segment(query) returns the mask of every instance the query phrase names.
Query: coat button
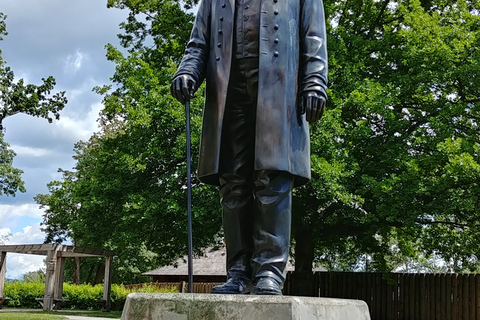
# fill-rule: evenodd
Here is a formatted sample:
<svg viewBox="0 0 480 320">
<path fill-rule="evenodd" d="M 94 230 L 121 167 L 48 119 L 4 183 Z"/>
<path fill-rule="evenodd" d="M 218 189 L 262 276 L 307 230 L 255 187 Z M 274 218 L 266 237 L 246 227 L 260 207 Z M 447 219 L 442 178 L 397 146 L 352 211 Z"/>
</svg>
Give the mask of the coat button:
<svg viewBox="0 0 480 320">
<path fill-rule="evenodd" d="M 223 33 L 221 29 L 220 31 L 219 29 L 218 34 L 222 34 Z"/>
<path fill-rule="evenodd" d="M 274 13 L 276 15 L 278 15 L 279 11 L 277 10 L 275 10 Z"/>
<path fill-rule="evenodd" d="M 225 19 L 222 17 L 220 17 L 219 20 L 222 21 Z"/>
<path fill-rule="evenodd" d="M 220 6 L 223 8 L 227 7 L 226 6 L 226 4 L 224 3 Z"/>
<path fill-rule="evenodd" d="M 277 38 L 275 39 L 274 40 L 275 43 L 279 43 L 279 39 Z"/>
<path fill-rule="evenodd" d="M 244 9 L 246 10 L 250 8 L 250 6 L 249 5 L 245 5 Z"/>
<path fill-rule="evenodd" d="M 279 25 L 277 23 L 274 27 L 275 30 L 278 30 L 279 29 Z"/>
<path fill-rule="evenodd" d="M 275 51 L 274 54 L 275 57 L 278 57 L 279 56 L 279 52 L 277 51 Z"/>
<path fill-rule="evenodd" d="M 216 59 L 216 61 L 219 61 L 220 59 L 221 58 L 217 56 Z"/>
<path fill-rule="evenodd" d="M 217 46 L 219 49 L 221 47 L 221 43 L 218 43 Z"/>
<path fill-rule="evenodd" d="M 244 16 L 244 21 L 246 21 L 250 18 L 248 16 Z"/>
<path fill-rule="evenodd" d="M 277 0 L 273 0 L 274 3 L 277 3 L 279 1 Z"/>
</svg>

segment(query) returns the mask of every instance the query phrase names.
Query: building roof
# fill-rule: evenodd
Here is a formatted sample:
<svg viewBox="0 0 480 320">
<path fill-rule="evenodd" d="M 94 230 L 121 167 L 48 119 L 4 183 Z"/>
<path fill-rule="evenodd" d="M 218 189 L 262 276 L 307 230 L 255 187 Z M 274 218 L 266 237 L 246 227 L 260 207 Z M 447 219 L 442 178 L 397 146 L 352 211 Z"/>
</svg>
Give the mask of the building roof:
<svg viewBox="0 0 480 320">
<path fill-rule="evenodd" d="M 205 249 L 202 256 L 197 256 L 193 258 L 193 275 L 208 275 L 212 276 L 215 275 L 226 276 L 226 250 L 224 246 L 219 248 L 209 248 Z M 144 276 L 153 276 L 176 275 L 188 275 L 188 262 L 187 255 L 175 261 L 172 265 L 162 267 L 143 273 Z M 288 261 L 286 271 L 294 271 L 294 265 Z M 322 271 L 326 270 L 320 267 L 315 269 L 315 271 Z"/>
</svg>

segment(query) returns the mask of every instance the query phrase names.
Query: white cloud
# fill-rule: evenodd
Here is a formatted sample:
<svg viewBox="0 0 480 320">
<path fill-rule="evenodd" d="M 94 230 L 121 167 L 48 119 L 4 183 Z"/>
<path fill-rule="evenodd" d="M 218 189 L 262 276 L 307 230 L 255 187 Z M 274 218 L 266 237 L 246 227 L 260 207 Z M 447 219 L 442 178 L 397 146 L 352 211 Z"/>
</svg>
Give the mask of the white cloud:
<svg viewBox="0 0 480 320">
<path fill-rule="evenodd" d="M 84 140 L 88 140 L 92 133 L 98 131 L 99 127 L 96 121 L 100 112 L 103 107 L 101 103 L 95 103 L 90 106 L 90 109 L 86 115 L 82 119 L 78 119 L 65 116 L 61 117 L 61 120 L 55 123 L 55 126 L 60 130 L 55 130 L 55 133 L 62 136 L 67 136 L 73 141 Z"/>
<path fill-rule="evenodd" d="M 9 239 L 12 234 L 11 233 L 11 229 L 9 228 L 0 228 L 0 244 L 1 244 L 5 243 L 3 242 Z"/>
<path fill-rule="evenodd" d="M 5 244 L 39 244 L 44 242 L 45 237 L 45 233 L 40 230 L 40 223 L 35 223 L 35 224 L 23 227 L 23 231 L 13 233 L 12 237 Z"/>
<path fill-rule="evenodd" d="M 45 256 L 21 254 L 7 253 L 6 266 L 6 278 L 11 279 L 22 279 L 24 274 L 28 272 L 36 271 L 44 267 L 44 262 Z"/>
<path fill-rule="evenodd" d="M 11 145 L 11 148 L 16 151 L 17 156 L 32 157 L 44 157 L 50 154 L 50 150 L 43 148 L 39 148 L 24 146 L 15 145 Z"/>
<path fill-rule="evenodd" d="M 84 54 L 78 50 L 77 50 L 75 54 L 72 54 L 68 55 L 65 61 L 64 72 L 67 73 L 71 73 L 71 72 L 75 73 L 79 70 L 81 69 L 85 54 Z"/>
<path fill-rule="evenodd" d="M 70 169 L 74 163 L 72 159 L 74 143 L 80 140 L 87 140 L 93 132 L 98 131 L 97 117 L 102 107 L 101 102 L 102 97 L 92 92 L 92 87 L 109 83 L 109 77 L 113 74 L 115 65 L 106 59 L 104 46 L 108 43 L 118 45 L 119 22 L 126 20 L 128 10 L 107 9 L 104 1 L 92 0 L 73 1 L 55 0 L 40 1 L 36 0 L 16 0 L 14 1 L 2 1 L 2 11 L 8 16 L 7 27 L 9 34 L 2 42 L 2 56 L 15 73 L 15 79 L 25 78 L 25 83 L 40 84 L 43 77 L 54 76 L 57 84 L 52 92 L 65 91 L 69 102 L 61 113 L 60 121 L 54 121 L 51 125 L 46 120 L 20 114 L 7 118 L 4 123 L 6 130 L 5 139 L 17 153 L 14 162 L 14 166 L 24 171 L 23 177 L 27 189 L 27 193 L 19 193 L 14 197 L 0 197 L 0 235 L 13 233 L 9 243 L 22 243 L 43 242 L 44 236 L 39 229 L 43 211 L 34 203 L 33 198 L 37 193 L 47 193 L 46 184 L 53 179 L 59 179 L 57 168 Z M 19 269 L 14 276 L 40 268 L 43 257 L 27 256 L 20 258 L 9 258 L 7 273 Z M 35 259 L 39 259 L 40 263 L 31 264 Z"/>
<path fill-rule="evenodd" d="M 35 271 L 43 267 L 45 257 L 41 256 L 20 254 L 7 253 L 6 277 L 13 279 L 21 279 L 24 274 L 31 271 Z M 23 227 L 23 230 L 18 232 L 13 233 L 9 240 L 5 241 L 5 244 L 42 244 L 45 238 L 45 234 L 40 229 L 40 223 L 35 223 L 35 224 Z M 11 228 L 2 228 L 0 231 L 0 235 L 7 235 L 11 233 Z"/>
<path fill-rule="evenodd" d="M 37 204 L 29 203 L 28 204 L 12 205 L 0 204 L 0 225 L 2 228 L 6 228 L 10 227 L 7 222 L 8 218 L 19 217 L 27 217 L 41 219 L 44 211 L 40 209 Z"/>
</svg>

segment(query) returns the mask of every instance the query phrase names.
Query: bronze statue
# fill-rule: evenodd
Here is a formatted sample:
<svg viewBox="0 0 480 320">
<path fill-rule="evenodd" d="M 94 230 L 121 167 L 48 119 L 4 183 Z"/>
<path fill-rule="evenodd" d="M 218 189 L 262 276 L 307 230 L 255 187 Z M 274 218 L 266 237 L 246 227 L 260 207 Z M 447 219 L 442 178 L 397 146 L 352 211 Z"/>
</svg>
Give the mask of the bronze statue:
<svg viewBox="0 0 480 320">
<path fill-rule="evenodd" d="M 171 87 L 172 95 L 182 103 L 191 98 L 204 79 L 206 79 L 206 92 L 198 173 L 199 179 L 205 183 L 219 186 L 220 190 L 227 257 L 228 282 L 214 288 L 212 293 L 233 294 L 249 294 L 252 288 L 254 294 L 281 294 L 289 250 L 291 215 L 292 188 L 305 184 L 311 178 L 308 122 L 312 123 L 322 116 L 326 100 L 327 70 L 327 58 L 324 10 L 322 0 L 201 0 L 190 40 Z"/>
</svg>

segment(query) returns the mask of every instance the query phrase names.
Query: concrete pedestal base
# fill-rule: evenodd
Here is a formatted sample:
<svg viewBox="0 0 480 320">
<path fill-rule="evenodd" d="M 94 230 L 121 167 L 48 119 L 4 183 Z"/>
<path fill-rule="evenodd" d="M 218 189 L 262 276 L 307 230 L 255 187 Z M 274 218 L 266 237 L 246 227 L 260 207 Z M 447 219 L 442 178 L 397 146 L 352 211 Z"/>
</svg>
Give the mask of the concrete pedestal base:
<svg viewBox="0 0 480 320">
<path fill-rule="evenodd" d="M 241 319 L 260 320 L 370 320 L 368 308 L 365 302 L 357 300 L 284 296 L 227 295 L 178 293 L 174 294 L 151 294 L 133 293 L 128 295 L 121 320 L 230 320 L 237 320 Z"/>
</svg>

